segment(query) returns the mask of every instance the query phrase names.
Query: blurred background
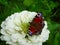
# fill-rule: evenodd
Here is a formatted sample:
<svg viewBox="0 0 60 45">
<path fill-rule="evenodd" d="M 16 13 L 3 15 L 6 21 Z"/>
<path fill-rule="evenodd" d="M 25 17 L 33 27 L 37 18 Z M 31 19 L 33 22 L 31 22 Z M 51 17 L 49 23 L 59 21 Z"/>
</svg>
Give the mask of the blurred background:
<svg viewBox="0 0 60 45">
<path fill-rule="evenodd" d="M 24 10 L 33 11 L 37 12 L 41 12 L 45 18 L 46 21 L 47 19 L 48 27 L 49 31 L 50 29 L 50 34 L 49 38 L 45 43 L 44 41 L 43 45 L 60 45 L 60 0 L 0 0 L 0 25 L 2 22 L 3 21 L 9 16 L 14 13 L 23 11 Z M 5 43 L 7 42 L 3 41 L 0 40 L 0 45 L 5 45 L 9 45 Z M 0 28 L 1 30 L 1 25 Z M 1 37 L 1 33 L 0 35 Z"/>
</svg>

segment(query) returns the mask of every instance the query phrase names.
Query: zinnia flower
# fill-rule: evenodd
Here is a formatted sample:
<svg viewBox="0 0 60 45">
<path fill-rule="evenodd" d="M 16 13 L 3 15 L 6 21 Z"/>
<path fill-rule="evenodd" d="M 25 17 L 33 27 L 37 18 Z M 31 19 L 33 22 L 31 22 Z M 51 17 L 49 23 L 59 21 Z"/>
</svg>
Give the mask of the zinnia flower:
<svg viewBox="0 0 60 45">
<path fill-rule="evenodd" d="M 46 39 L 47 41 L 49 37 L 49 33 L 50 33 L 48 29 L 46 28 L 48 28 L 47 23 L 47 22 L 42 19 L 44 18 L 40 16 L 42 15 L 35 12 L 25 11 L 23 11 L 19 13 L 15 13 L 10 16 L 7 17 L 5 21 L 2 22 L 1 27 L 2 27 L 1 32 L 2 35 L 1 35 L 0 39 L 6 41 L 6 44 L 15 45 L 42 45 L 42 43 L 46 41 Z M 39 15 L 39 16 L 38 17 L 38 15 Z M 36 16 L 37 16 L 37 17 L 36 18 Z"/>
</svg>

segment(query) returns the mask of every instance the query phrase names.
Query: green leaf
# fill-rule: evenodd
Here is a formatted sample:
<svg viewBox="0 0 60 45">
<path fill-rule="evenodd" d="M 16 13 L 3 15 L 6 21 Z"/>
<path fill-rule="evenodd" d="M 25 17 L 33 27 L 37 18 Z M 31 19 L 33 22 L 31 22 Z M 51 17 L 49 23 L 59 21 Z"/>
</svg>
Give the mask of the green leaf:
<svg viewBox="0 0 60 45">
<path fill-rule="evenodd" d="M 7 0 L 0 0 L 0 3 L 6 6 L 8 5 L 8 4 Z"/>
<path fill-rule="evenodd" d="M 33 1 L 34 0 L 24 0 L 23 4 L 26 6 L 28 6 L 32 5 Z"/>
<path fill-rule="evenodd" d="M 58 41 L 59 33 L 56 33 L 54 40 L 54 45 L 58 45 Z"/>
</svg>

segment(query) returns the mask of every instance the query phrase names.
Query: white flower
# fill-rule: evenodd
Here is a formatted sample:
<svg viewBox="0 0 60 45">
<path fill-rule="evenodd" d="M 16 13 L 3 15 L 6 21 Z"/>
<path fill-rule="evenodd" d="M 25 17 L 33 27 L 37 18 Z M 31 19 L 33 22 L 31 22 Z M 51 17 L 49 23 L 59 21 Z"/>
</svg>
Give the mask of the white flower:
<svg viewBox="0 0 60 45">
<path fill-rule="evenodd" d="M 2 39 L 0 40 L 5 40 L 7 44 L 14 45 L 42 45 L 42 43 L 46 41 L 47 39 L 48 41 L 49 33 L 50 33 L 48 29 L 47 28 L 47 23 L 48 22 L 44 21 L 45 25 L 43 29 L 42 30 L 41 34 L 37 36 L 38 35 L 28 36 L 28 40 L 26 37 L 25 39 L 26 33 L 24 33 L 25 29 L 26 31 L 29 25 L 29 21 L 30 23 L 36 15 L 37 13 L 36 12 L 22 11 L 23 12 L 12 14 L 12 15 L 7 17 L 5 21 L 3 21 L 1 25 L 2 29 L 1 30 L 1 34 L 2 34 L 0 38 Z"/>
</svg>

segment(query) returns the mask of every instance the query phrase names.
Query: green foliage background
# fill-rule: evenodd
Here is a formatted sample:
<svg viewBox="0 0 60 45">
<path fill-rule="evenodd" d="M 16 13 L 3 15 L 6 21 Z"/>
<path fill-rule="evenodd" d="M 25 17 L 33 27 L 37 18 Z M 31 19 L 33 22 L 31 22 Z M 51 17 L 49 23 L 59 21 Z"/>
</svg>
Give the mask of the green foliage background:
<svg viewBox="0 0 60 45">
<path fill-rule="evenodd" d="M 0 24 L 3 22 L 1 21 L 4 21 L 6 17 L 7 17 L 12 14 L 16 12 L 21 12 L 19 11 L 27 10 L 32 11 L 41 12 L 45 18 L 46 21 L 47 19 L 48 24 L 48 28 L 50 31 L 50 35 L 48 40 L 44 43 L 42 44 L 45 45 L 60 45 L 60 1 L 58 0 L 0 0 Z M 1 41 L 0 39 L 0 45 L 9 45 L 4 42 L 6 41 Z M 1 29 L 1 27 L 0 25 L 0 29 Z M 0 33 L 0 35 L 1 35 L 1 34 Z"/>
</svg>

